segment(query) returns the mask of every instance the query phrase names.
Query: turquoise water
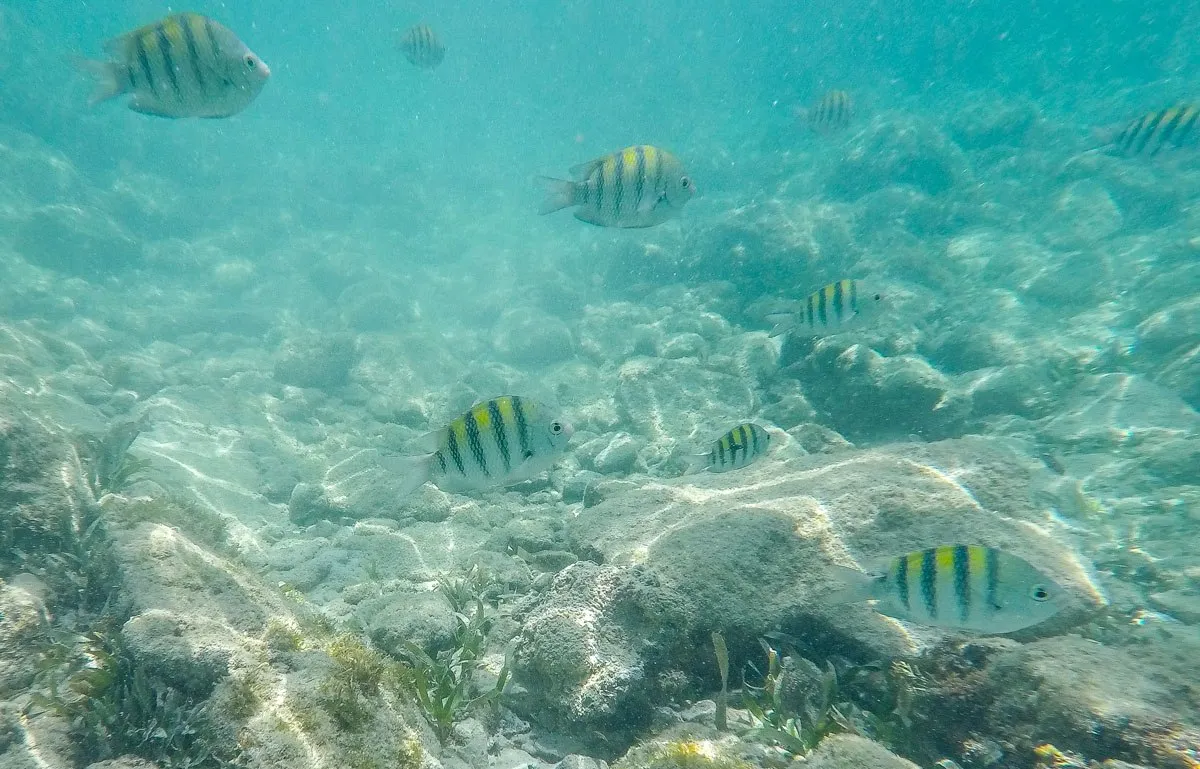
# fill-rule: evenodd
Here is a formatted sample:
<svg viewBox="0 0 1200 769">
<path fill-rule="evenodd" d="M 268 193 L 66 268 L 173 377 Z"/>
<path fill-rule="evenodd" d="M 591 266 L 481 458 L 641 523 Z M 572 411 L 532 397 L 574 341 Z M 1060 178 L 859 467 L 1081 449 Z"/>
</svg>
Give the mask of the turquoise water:
<svg viewBox="0 0 1200 769">
<path fill-rule="evenodd" d="M 0 766 L 78 766 L 130 754 L 171 766 L 366 766 L 594 769 L 602 759 L 628 769 L 776 769 L 809 754 L 814 766 L 1195 767 L 1200 759 L 1200 699 L 1191 666 L 1200 643 L 1200 263 L 1195 101 L 1200 90 L 1200 9 L 1184 3 L 505 2 L 470 4 L 228 3 L 192 7 L 229 27 L 272 71 L 259 96 L 234 116 L 215 120 L 151 118 L 115 100 L 93 106 L 80 58 L 104 58 L 104 41 L 181 9 L 137 3 L 0 3 Z M 673 153 L 698 193 L 658 225 L 642 229 L 590 226 L 565 211 L 539 216 L 539 181 L 637 144 Z M 535 476 L 507 486 L 495 476 L 527 442 L 515 415 L 570 436 Z M 846 573 L 899 569 L 915 574 L 905 594 L 840 604 Z M 460 445 L 481 463 L 467 488 L 411 483 L 413 461 L 455 462 Z M 999 595 L 1025 597 L 1044 585 L 1062 605 L 996 621 L 966 616 Z M 989 585 L 987 551 L 930 547 L 989 546 L 1033 566 L 1047 582 Z M 415 68 L 400 49 L 405 29 L 428 23 L 447 49 L 436 69 Z M 1145 133 L 1175 124 L 1182 147 L 1120 153 L 1110 142 L 1137 119 Z M 854 105 L 846 127 L 816 130 L 803 115 L 837 91 Z M 771 445 L 749 451 L 731 429 L 756 424 Z M 871 312 L 843 318 L 844 301 L 851 281 Z M 504 400 L 469 410 L 505 394 L 544 404 L 536 419 Z M 459 697 L 440 711 L 428 696 L 439 680 Z"/>
</svg>

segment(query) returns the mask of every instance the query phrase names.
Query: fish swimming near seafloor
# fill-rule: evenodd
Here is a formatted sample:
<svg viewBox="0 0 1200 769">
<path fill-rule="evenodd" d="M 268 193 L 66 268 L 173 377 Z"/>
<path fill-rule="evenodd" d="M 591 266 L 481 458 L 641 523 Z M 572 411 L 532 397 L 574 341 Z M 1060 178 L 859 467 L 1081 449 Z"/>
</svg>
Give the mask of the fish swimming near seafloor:
<svg viewBox="0 0 1200 769">
<path fill-rule="evenodd" d="M 767 430 L 754 423 L 745 423 L 730 430 L 715 441 L 708 452 L 689 457 L 688 473 L 706 471 L 719 473 L 741 468 L 751 464 L 768 451 L 771 437 Z"/>
<path fill-rule="evenodd" d="M 108 61 L 83 60 L 80 64 L 96 78 L 97 88 L 91 100 L 93 104 L 127 94 L 131 95 L 127 107 L 138 113 L 171 118 L 224 118 L 240 112 L 257 97 L 270 75 L 270 68 L 230 30 L 216 21 L 197 13 L 178 13 L 105 42 Z"/>
<path fill-rule="evenodd" d="M 880 573 L 871 574 L 837 566 L 833 575 L 842 589 L 829 599 L 836 604 L 875 599 L 875 610 L 884 615 L 919 624 L 984 633 L 1009 633 L 1037 624 L 1059 613 L 1064 592 L 1060 586 L 1023 559 L 994 548 L 975 545 L 946 545 L 914 552 L 891 559 Z"/>
<path fill-rule="evenodd" d="M 475 405 L 443 428 L 423 436 L 414 445 L 427 453 L 421 455 L 384 457 L 380 460 L 384 468 L 402 475 L 401 495 L 405 497 L 429 480 L 444 491 L 461 491 L 506 486 L 526 480 L 551 467 L 562 457 L 574 429 L 554 409 L 538 401 L 517 396 L 501 396 Z"/>
<path fill-rule="evenodd" d="M 624 228 L 641 228 L 654 226 L 677 216 L 685 203 L 695 195 L 695 186 L 679 159 L 669 152 L 649 145 L 636 145 L 571 168 L 572 180 L 538 177 L 546 187 L 546 196 L 539 210 L 543 215 L 574 206 L 576 219 L 600 226 Z"/>
<path fill-rule="evenodd" d="M 850 323 L 869 316 L 883 304 L 884 296 L 880 292 L 866 291 L 859 281 L 852 279 L 843 279 L 827 285 L 809 295 L 800 309 L 794 312 L 769 314 L 766 319 L 775 325 L 769 335 L 773 337 L 788 333 L 806 333 L 810 334 L 833 333 Z"/>
<path fill-rule="evenodd" d="M 853 103 L 850 96 L 845 90 L 835 90 L 826 91 L 811 108 L 797 110 L 797 117 L 814 132 L 822 134 L 832 133 L 843 130 L 849 127 L 854 114 Z"/>
<path fill-rule="evenodd" d="M 1197 123 L 1200 118 L 1200 107 L 1188 104 L 1179 104 L 1147 113 L 1128 123 L 1110 143 L 1109 148 L 1124 156 L 1153 156 L 1165 149 L 1172 149 L 1200 143 L 1200 132 L 1197 128 Z"/>
<path fill-rule="evenodd" d="M 441 64 L 444 59 L 446 48 L 436 33 L 428 24 L 418 24 L 405 31 L 400 40 L 400 47 L 405 56 L 412 65 L 424 69 L 432 69 Z"/>
</svg>

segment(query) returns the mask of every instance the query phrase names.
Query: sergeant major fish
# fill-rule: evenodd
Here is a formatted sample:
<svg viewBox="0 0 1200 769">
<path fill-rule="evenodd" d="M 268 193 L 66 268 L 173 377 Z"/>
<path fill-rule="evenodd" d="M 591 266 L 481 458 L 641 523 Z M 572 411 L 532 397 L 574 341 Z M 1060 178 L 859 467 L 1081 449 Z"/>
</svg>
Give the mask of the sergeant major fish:
<svg viewBox="0 0 1200 769">
<path fill-rule="evenodd" d="M 1146 114 L 1128 123 L 1110 145 L 1120 154 L 1129 156 L 1140 155 L 1153 156 L 1164 149 L 1177 148 L 1200 140 L 1200 131 L 1196 131 L 1200 108 L 1186 104 L 1180 104 Z"/>
<path fill-rule="evenodd" d="M 706 470 L 719 473 L 741 468 L 750 464 L 767 452 L 770 442 L 770 435 L 767 430 L 754 423 L 745 423 L 730 430 L 714 442 L 709 452 L 689 457 L 688 473 Z"/>
<path fill-rule="evenodd" d="M 419 68 L 428 69 L 436 68 L 444 60 L 445 52 L 445 47 L 433 29 L 428 24 L 418 24 L 408 29 L 401 38 L 400 45 L 401 50 L 410 63 Z"/>
<path fill-rule="evenodd" d="M 812 130 L 817 133 L 827 134 L 846 129 L 850 125 L 853 115 L 853 104 L 848 92 L 841 90 L 830 90 L 823 95 L 810 109 L 797 109 L 797 116 Z"/>
<path fill-rule="evenodd" d="M 838 330 L 846 324 L 867 315 L 881 305 L 884 298 L 880 292 L 863 293 L 859 281 L 852 279 L 843 279 L 827 285 L 809 295 L 799 311 L 790 313 L 775 313 L 767 316 L 767 320 L 775 324 L 769 335 L 774 337 L 793 332 L 819 333 Z"/>
<path fill-rule="evenodd" d="M 657 225 L 679 214 L 683 206 L 695 193 L 695 187 L 679 160 L 671 153 L 649 145 L 637 145 L 570 168 L 574 181 L 540 177 L 546 188 L 546 196 L 538 213 L 547 214 L 572 206 L 576 207 L 574 214 L 577 219 L 600 226 L 627 228 L 641 228 Z"/>
<path fill-rule="evenodd" d="M 574 430 L 554 409 L 536 401 L 515 396 L 502 396 L 475 405 L 444 428 L 431 432 L 417 441 L 415 446 L 427 452 L 418 456 L 385 457 L 380 461 L 384 467 L 402 476 L 401 495 L 406 496 L 429 480 L 444 491 L 463 491 L 510 485 L 526 480 L 549 468 L 560 459 Z"/>
<path fill-rule="evenodd" d="M 257 97 L 270 75 L 269 67 L 230 30 L 216 21 L 195 13 L 177 13 L 108 41 L 104 46 L 110 61 L 84 61 L 83 66 L 96 78 L 97 88 L 91 99 L 92 105 L 124 94 L 132 94 L 127 107 L 136 112 L 170 118 L 215 118 L 227 117 L 241 111 Z"/>
<path fill-rule="evenodd" d="M 985 633 L 1009 633 L 1037 624 L 1058 613 L 1063 592 L 1060 586 L 1021 558 L 990 547 L 971 545 L 951 545 L 931 548 L 893 558 L 878 575 L 837 567 L 834 576 L 843 588 L 830 599 L 835 604 L 875 599 L 875 610 L 884 615 L 920 624 Z"/>
</svg>

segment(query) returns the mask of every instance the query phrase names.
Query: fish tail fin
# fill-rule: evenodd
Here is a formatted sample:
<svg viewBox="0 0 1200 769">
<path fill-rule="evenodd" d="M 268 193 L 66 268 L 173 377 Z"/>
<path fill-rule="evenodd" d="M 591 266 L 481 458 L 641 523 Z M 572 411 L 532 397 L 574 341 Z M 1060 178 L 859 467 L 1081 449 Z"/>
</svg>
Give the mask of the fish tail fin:
<svg viewBox="0 0 1200 769">
<path fill-rule="evenodd" d="M 114 98 L 128 91 L 128 85 L 120 67 L 114 62 L 90 60 L 77 56 L 75 63 L 79 70 L 91 77 L 94 83 L 94 89 L 89 98 L 89 106 L 93 106 L 104 101 Z"/>
<path fill-rule="evenodd" d="M 695 474 L 703 471 L 707 469 L 710 463 L 711 458 L 709 453 L 696 454 L 689 455 L 684 458 L 686 464 L 685 475 Z"/>
<path fill-rule="evenodd" d="M 766 320 L 774 325 L 769 333 L 769 337 L 777 337 L 787 333 L 796 327 L 794 314 L 788 313 L 777 313 L 766 316 Z"/>
<path fill-rule="evenodd" d="M 544 189 L 544 196 L 539 208 L 539 214 L 544 215 L 575 205 L 577 201 L 576 197 L 577 183 L 572 181 L 541 176 L 537 179 Z"/>
<path fill-rule="evenodd" d="M 410 495 L 430 479 L 434 454 L 411 456 L 385 456 L 380 458 L 380 464 L 383 469 L 399 476 L 400 480 L 397 497 L 404 498 Z"/>
<path fill-rule="evenodd" d="M 834 590 L 824 599 L 829 605 L 838 605 L 865 601 L 875 597 L 875 588 L 878 581 L 877 576 L 855 569 L 836 565 L 829 568 L 828 575 L 834 583 Z"/>
</svg>

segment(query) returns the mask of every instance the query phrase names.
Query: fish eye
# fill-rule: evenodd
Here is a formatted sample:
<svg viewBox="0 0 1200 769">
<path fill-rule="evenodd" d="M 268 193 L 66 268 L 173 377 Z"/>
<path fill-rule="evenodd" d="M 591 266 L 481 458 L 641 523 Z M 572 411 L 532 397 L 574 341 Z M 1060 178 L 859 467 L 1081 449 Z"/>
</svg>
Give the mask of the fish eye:
<svg viewBox="0 0 1200 769">
<path fill-rule="evenodd" d="M 1030 591 L 1030 596 L 1034 601 L 1043 602 L 1049 600 L 1050 594 L 1046 587 L 1042 585 L 1034 585 Z"/>
<path fill-rule="evenodd" d="M 686 189 L 690 188 L 691 184 L 690 178 L 687 176 L 683 176 L 680 180 L 680 184 L 682 188 Z"/>
<path fill-rule="evenodd" d="M 874 301 L 881 301 L 882 297 L 881 294 L 877 293 L 873 296 Z"/>
<path fill-rule="evenodd" d="M 244 60 L 247 68 L 252 70 L 256 68 L 257 63 L 255 57 L 252 55 L 247 55 Z"/>
<path fill-rule="evenodd" d="M 560 435 L 563 431 L 563 427 L 562 423 L 558 421 L 553 421 L 550 426 L 550 431 L 552 435 Z"/>
</svg>

